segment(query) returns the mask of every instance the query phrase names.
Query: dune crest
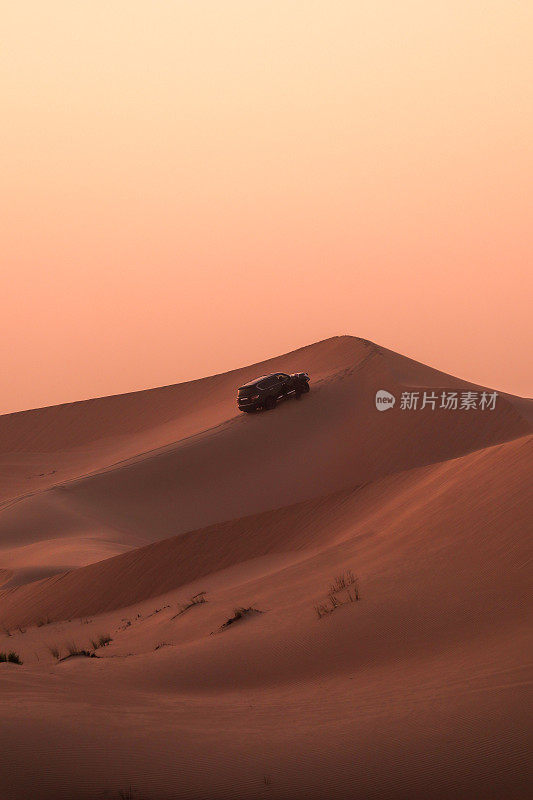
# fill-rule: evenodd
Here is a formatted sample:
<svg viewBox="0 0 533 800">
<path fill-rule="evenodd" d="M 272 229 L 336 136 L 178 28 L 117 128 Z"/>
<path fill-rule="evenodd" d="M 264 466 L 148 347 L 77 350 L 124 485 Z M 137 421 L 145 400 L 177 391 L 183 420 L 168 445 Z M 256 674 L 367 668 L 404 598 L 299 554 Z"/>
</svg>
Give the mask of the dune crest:
<svg viewBox="0 0 533 800">
<path fill-rule="evenodd" d="M 20 569 L 13 582 L 91 563 L 127 549 L 216 523 L 275 508 L 378 479 L 383 475 L 450 458 L 526 434 L 532 428 L 517 400 L 502 394 L 494 411 L 401 411 L 398 404 L 386 414 L 376 414 L 374 393 L 383 386 L 397 394 L 423 386 L 432 391 L 480 389 L 368 342 L 352 337 L 335 337 L 265 362 L 206 379 L 168 387 L 0 417 L 1 463 L 11 470 L 0 512 L 0 567 Z M 235 407 L 236 387 L 255 375 L 274 370 L 292 371 L 305 367 L 313 377 L 312 398 L 280 406 L 274 414 L 244 418 Z M 53 539 L 48 560 L 45 543 Z"/>
</svg>

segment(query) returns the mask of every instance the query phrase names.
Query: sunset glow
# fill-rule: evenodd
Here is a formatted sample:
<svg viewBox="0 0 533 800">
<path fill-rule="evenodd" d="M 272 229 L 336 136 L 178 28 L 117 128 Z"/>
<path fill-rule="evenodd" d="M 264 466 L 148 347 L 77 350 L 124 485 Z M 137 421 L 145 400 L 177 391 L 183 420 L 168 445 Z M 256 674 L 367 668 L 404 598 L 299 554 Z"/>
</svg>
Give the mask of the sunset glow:
<svg viewBox="0 0 533 800">
<path fill-rule="evenodd" d="M 533 115 L 531 63 L 533 4 L 506 0 L 358 1 L 191 0 L 186 2 L 20 0 L 2 9 L 2 295 L 1 299 L 3 383 L 0 413 L 181 381 L 223 371 L 338 334 L 358 335 L 467 379 L 513 393 L 531 396 L 531 214 Z"/>
</svg>

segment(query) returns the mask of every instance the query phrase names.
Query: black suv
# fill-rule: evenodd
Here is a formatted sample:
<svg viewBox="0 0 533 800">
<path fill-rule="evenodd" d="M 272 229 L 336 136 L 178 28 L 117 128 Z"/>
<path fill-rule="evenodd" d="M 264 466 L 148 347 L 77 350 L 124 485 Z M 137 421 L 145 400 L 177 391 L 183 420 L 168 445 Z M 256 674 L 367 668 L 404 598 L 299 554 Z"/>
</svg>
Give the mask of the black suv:
<svg viewBox="0 0 533 800">
<path fill-rule="evenodd" d="M 268 410 L 275 407 L 278 400 L 292 394 L 298 397 L 303 393 L 309 392 L 309 374 L 301 372 L 289 375 L 284 373 L 276 373 L 259 377 L 241 386 L 238 391 L 238 408 L 244 412 L 252 412 L 261 408 Z"/>
</svg>

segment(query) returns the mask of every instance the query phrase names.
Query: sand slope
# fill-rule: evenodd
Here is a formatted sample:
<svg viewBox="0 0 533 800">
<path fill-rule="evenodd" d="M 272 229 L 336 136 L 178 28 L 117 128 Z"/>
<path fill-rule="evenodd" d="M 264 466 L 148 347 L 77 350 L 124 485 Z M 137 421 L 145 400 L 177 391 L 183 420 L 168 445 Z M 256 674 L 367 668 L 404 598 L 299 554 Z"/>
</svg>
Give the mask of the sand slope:
<svg viewBox="0 0 533 800">
<path fill-rule="evenodd" d="M 132 422 L 151 406 L 146 397 L 125 396 L 130 421 L 119 420 L 114 462 L 112 424 L 91 418 L 96 404 L 119 403 L 119 397 L 87 402 L 100 466 L 38 490 L 9 499 L 0 515 L 2 548 L 13 560 L 0 568 L 0 650 L 16 649 L 25 665 L 0 664 L 1 725 L 0 798 L 23 800 L 36 788 L 44 798 L 117 798 L 130 787 L 137 798 L 443 798 L 525 798 L 531 795 L 532 777 L 529 762 L 531 677 L 531 547 L 533 441 L 526 402 L 502 397 L 495 412 L 375 411 L 372 400 L 377 388 L 462 387 L 466 384 L 357 339 L 341 337 L 305 349 L 319 376 L 311 394 L 266 414 L 239 417 L 220 387 L 234 387 L 235 376 L 217 376 L 204 428 L 176 403 L 174 420 L 154 412 L 141 432 Z M 33 561 L 52 571 L 88 541 L 123 552 L 32 582 L 22 582 Z M 334 578 L 350 568 L 358 575 L 361 600 L 349 603 L 345 589 L 336 595 L 340 607 L 319 619 L 316 612 Z M 84 649 L 105 631 L 114 639 L 93 658 L 53 659 L 50 647 L 67 654 L 69 641 Z M 62 446 L 82 435 L 83 404 L 77 404 L 75 424 Z M 241 605 L 261 612 L 220 629 Z M 302 353 L 277 360 L 277 370 L 301 366 Z M 44 433 L 29 411 L 27 443 Z M 179 613 L 190 596 L 202 591 L 207 601 Z M 19 438 L 27 431 L 17 419 Z"/>
<path fill-rule="evenodd" d="M 28 448 L 41 449 L 38 485 L 29 492 L 23 480 L 14 480 L 0 513 L 0 567 L 16 569 L 11 584 L 24 582 L 23 562 L 33 578 L 89 563 L 136 546 L 204 526 L 274 508 L 370 481 L 392 472 L 449 458 L 527 433 L 531 428 L 513 399 L 502 395 L 494 412 L 452 412 L 438 409 L 408 412 L 396 408 L 384 414 L 375 413 L 374 398 L 377 388 L 387 388 L 399 397 L 402 390 L 421 388 L 467 390 L 474 387 L 354 337 L 338 337 L 249 368 L 179 386 L 0 417 L 0 441 L 5 442 L 4 462 L 20 456 L 25 447 L 34 462 L 38 455 Z M 283 403 L 274 414 L 242 415 L 235 409 L 235 389 L 243 380 L 272 369 L 296 370 L 304 365 L 313 375 L 313 393 L 300 401 Z M 48 561 L 42 542 L 55 540 Z"/>
</svg>

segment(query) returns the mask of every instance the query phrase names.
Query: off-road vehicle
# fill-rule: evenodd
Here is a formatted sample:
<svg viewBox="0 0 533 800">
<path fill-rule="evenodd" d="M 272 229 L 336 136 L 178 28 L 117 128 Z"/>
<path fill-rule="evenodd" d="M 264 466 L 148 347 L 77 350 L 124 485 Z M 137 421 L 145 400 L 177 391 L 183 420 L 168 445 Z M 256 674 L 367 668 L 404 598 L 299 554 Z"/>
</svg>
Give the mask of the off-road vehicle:
<svg viewBox="0 0 533 800">
<path fill-rule="evenodd" d="M 278 401 L 290 395 L 298 397 L 302 394 L 309 392 L 309 383 L 310 379 L 307 372 L 289 374 L 275 373 L 259 377 L 245 384 L 238 389 L 238 408 L 244 412 L 252 412 L 260 409 L 269 410 L 275 407 Z"/>
</svg>

